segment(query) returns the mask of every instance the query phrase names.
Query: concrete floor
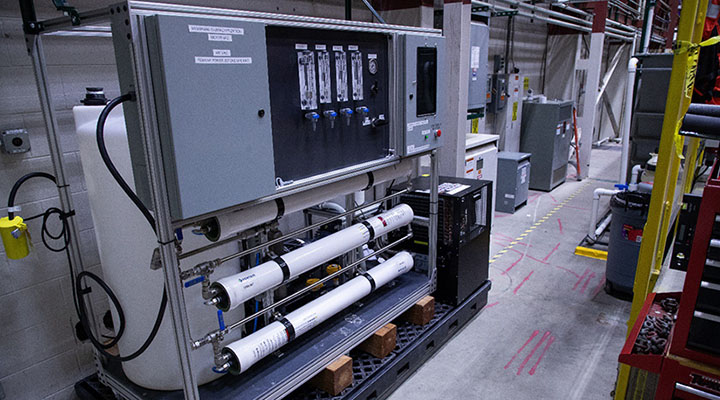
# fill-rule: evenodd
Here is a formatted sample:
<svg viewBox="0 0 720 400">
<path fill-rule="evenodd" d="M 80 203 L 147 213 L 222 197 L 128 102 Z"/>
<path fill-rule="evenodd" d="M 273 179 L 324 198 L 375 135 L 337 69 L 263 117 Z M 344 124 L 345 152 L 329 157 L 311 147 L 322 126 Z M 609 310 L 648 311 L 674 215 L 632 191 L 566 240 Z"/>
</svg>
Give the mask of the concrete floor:
<svg viewBox="0 0 720 400">
<path fill-rule="evenodd" d="M 580 182 L 571 179 L 549 193 L 531 191 L 528 204 L 512 215 L 497 213 L 492 238 L 490 276 L 493 285 L 486 308 L 427 362 L 391 396 L 390 400 L 453 399 L 610 399 L 615 383 L 618 355 L 624 342 L 630 303 L 609 296 L 603 291 L 605 262 L 574 255 L 574 248 L 586 234 L 594 187 L 612 188 L 618 174 L 619 146 L 611 145 L 593 150 L 590 178 Z"/>
</svg>

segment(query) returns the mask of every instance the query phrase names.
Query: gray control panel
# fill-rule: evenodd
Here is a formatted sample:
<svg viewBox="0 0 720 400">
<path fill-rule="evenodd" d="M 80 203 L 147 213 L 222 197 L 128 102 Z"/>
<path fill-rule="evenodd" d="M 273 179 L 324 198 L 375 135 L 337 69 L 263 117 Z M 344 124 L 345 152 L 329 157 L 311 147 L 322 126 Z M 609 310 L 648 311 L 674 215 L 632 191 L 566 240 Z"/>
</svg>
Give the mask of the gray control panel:
<svg viewBox="0 0 720 400">
<path fill-rule="evenodd" d="M 320 23 L 298 25 L 277 20 L 192 17 L 159 14 L 143 16 L 149 65 L 157 127 L 172 220 L 179 221 L 204 215 L 276 194 L 292 185 L 304 185 L 319 181 L 331 174 L 349 173 L 355 169 L 379 168 L 389 161 L 426 152 L 442 145 L 444 38 L 433 32 L 415 32 L 382 28 L 376 30 Z M 125 105 L 125 112 L 136 191 L 147 205 L 151 202 L 142 128 L 138 108 Z M 136 68 L 130 38 L 133 34 L 119 14 L 113 20 L 113 37 L 122 93 L 136 91 Z"/>
<path fill-rule="evenodd" d="M 261 23 L 158 15 L 146 18 L 147 33 L 161 144 L 172 215 L 174 219 L 188 218 L 246 202 L 275 192 L 270 101 L 267 74 L 267 61 L 265 45 L 265 26 Z"/>
<path fill-rule="evenodd" d="M 407 156 L 427 151 L 442 146 L 442 120 L 444 109 L 442 99 L 445 86 L 443 82 L 445 73 L 443 66 L 444 60 L 444 38 L 431 36 L 408 35 L 403 37 L 404 64 L 402 74 L 402 81 L 404 85 L 404 119 L 402 129 L 404 133 L 401 154 Z"/>
</svg>

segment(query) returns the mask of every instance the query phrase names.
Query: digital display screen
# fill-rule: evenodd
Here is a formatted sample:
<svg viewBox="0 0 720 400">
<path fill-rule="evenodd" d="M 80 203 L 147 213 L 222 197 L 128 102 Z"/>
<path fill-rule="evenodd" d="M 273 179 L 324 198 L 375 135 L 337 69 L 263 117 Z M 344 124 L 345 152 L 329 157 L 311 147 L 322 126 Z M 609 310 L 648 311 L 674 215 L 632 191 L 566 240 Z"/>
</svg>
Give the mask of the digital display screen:
<svg viewBox="0 0 720 400">
<path fill-rule="evenodd" d="M 417 50 L 417 116 L 431 115 L 436 113 L 437 103 L 437 48 L 419 47 Z"/>
</svg>

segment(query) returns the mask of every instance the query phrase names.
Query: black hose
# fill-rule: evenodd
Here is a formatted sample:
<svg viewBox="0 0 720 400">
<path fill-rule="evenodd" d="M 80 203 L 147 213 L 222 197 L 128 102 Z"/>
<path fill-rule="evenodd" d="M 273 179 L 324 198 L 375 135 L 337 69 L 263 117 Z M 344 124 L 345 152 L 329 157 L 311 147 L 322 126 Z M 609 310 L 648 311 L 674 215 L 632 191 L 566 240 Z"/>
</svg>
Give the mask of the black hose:
<svg viewBox="0 0 720 400">
<path fill-rule="evenodd" d="M 8 200 L 8 208 L 11 209 L 14 205 L 15 199 L 17 192 L 22 184 L 28 180 L 35 177 L 40 177 L 48 179 L 57 184 L 56 178 L 52 175 L 48 173 L 42 172 L 33 172 L 25 175 L 16 181 L 11 190 Z M 8 216 L 9 220 L 14 219 L 14 212 L 8 210 Z"/>
<path fill-rule="evenodd" d="M 99 116 L 96 132 L 96 138 L 100 154 L 103 161 L 110 173 L 125 193 L 141 212 L 156 234 L 156 225 L 154 217 L 148 209 L 130 187 L 116 168 L 109 157 L 104 140 L 104 125 L 110 113 L 115 107 L 123 102 L 134 99 L 134 94 L 124 94 L 109 101 Z"/>
<path fill-rule="evenodd" d="M 135 99 L 133 94 L 125 94 L 110 100 L 100 114 L 96 130 L 96 138 L 100 155 L 109 171 L 120 187 L 141 212 L 156 233 L 155 219 L 148 209 L 130 187 L 116 168 L 109 156 L 105 145 L 104 136 L 104 125 L 110 113 L 118 104 Z M 88 319 L 84 320 L 83 324 L 88 333 L 91 341 L 100 352 L 108 358 L 122 362 L 128 361 L 136 358 L 146 350 L 155 338 L 162 322 L 167 304 L 167 291 L 163 287 L 163 294 L 157 316 L 150 334 L 138 350 L 128 356 L 116 356 L 108 353 L 105 349 L 103 344 L 90 334 Z M 110 288 L 105 285 L 100 278 L 88 272 L 79 273 L 76 284 L 76 288 L 81 294 L 80 289 L 81 278 L 86 276 L 94 280 L 100 284 L 106 292 L 111 293 Z M 119 304 L 114 302 L 114 304 L 118 310 L 118 317 L 122 314 Z M 79 305 L 81 310 L 85 313 L 85 307 L 82 300 Z M 121 321 L 120 333 L 124 328 L 124 314 Z M 113 341 L 119 340 L 119 333 Z"/>
</svg>

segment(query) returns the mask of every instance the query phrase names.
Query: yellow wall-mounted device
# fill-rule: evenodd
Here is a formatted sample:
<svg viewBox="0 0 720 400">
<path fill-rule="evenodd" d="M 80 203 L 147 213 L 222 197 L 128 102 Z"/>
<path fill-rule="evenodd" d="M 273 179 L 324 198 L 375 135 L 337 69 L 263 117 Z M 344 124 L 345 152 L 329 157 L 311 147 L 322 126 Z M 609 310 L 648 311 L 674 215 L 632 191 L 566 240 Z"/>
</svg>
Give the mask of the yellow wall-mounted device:
<svg viewBox="0 0 720 400">
<path fill-rule="evenodd" d="M 0 234 L 8 259 L 20 259 L 26 257 L 29 253 L 29 238 L 26 224 L 24 223 L 22 217 L 16 216 L 11 220 L 7 217 L 0 218 Z"/>
</svg>

